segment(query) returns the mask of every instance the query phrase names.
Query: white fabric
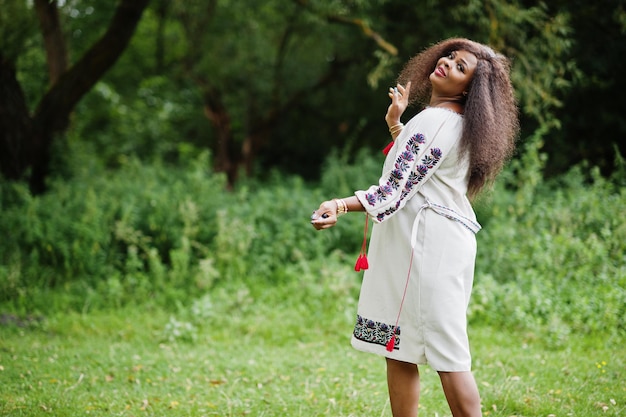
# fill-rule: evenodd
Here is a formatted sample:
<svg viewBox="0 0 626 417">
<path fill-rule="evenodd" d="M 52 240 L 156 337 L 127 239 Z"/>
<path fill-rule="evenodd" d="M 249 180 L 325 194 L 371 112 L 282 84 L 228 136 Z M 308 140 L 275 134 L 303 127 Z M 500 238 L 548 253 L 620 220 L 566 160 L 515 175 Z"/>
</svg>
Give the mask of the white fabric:
<svg viewBox="0 0 626 417">
<path fill-rule="evenodd" d="M 365 271 L 359 302 L 357 322 L 351 344 L 357 349 L 416 364 L 429 364 L 437 371 L 468 371 L 472 367 L 466 328 L 466 314 L 472 288 L 476 250 L 475 234 L 480 228 L 467 196 L 468 160 L 460 155 L 460 139 L 463 123 L 463 116 L 442 108 L 427 108 L 411 119 L 398 137 L 386 158 L 379 184 L 355 193 L 375 223 L 373 228 L 368 251 L 369 269 Z M 384 347 L 390 339 L 398 316 L 406 285 L 406 297 L 399 318 L 394 351 L 390 352 Z M 408 277 L 411 250 L 415 251 L 412 266 Z"/>
</svg>

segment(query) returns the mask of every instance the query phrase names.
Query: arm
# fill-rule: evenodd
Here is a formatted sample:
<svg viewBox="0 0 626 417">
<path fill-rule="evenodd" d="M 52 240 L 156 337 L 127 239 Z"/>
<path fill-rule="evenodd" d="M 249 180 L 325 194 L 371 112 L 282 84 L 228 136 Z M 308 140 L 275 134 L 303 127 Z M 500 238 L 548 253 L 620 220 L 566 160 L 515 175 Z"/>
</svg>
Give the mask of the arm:
<svg viewBox="0 0 626 417">
<path fill-rule="evenodd" d="M 359 212 L 366 211 L 360 200 L 355 196 L 350 196 L 340 199 L 335 199 L 322 202 L 317 210 L 314 211 L 311 217 L 311 223 L 316 230 L 326 229 L 332 227 L 336 224 L 339 215 L 354 211 Z M 390 88 L 388 94 L 391 100 L 385 117 L 392 139 L 395 140 L 402 130 L 404 126 L 400 121 L 401 116 L 407 108 L 411 83 L 408 82 L 406 88 L 399 84 L 394 88 Z"/>
</svg>

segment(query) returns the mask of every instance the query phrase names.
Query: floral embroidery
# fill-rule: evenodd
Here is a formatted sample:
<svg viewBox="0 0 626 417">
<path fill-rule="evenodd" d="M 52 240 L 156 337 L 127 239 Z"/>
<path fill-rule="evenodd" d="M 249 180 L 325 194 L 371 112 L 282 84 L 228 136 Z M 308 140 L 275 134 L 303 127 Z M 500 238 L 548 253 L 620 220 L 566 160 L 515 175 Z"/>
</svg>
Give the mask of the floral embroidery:
<svg viewBox="0 0 626 417">
<path fill-rule="evenodd" d="M 401 331 L 399 326 L 397 327 L 380 322 L 377 322 L 363 317 L 357 314 L 357 319 L 353 334 L 356 339 L 369 343 L 371 343 L 386 346 L 392 336 L 392 333 L 395 333 L 395 338 L 394 349 L 399 349 Z"/>
<path fill-rule="evenodd" d="M 366 200 L 370 206 L 374 206 L 378 203 L 384 202 L 395 191 L 400 189 L 402 181 L 407 178 L 398 200 L 394 206 L 387 209 L 383 212 L 379 212 L 376 217 L 378 221 L 382 221 L 386 217 L 398 210 L 402 201 L 407 198 L 413 188 L 423 180 L 431 169 L 435 167 L 443 157 L 443 152 L 438 148 L 431 148 L 429 154 L 424 155 L 414 171 L 409 171 L 416 156 L 420 150 L 420 145 L 424 144 L 426 140 L 424 134 L 418 133 L 409 138 L 404 150 L 399 154 L 395 161 L 394 168 L 390 173 L 385 184 L 379 186 L 373 192 L 365 194 Z"/>
</svg>

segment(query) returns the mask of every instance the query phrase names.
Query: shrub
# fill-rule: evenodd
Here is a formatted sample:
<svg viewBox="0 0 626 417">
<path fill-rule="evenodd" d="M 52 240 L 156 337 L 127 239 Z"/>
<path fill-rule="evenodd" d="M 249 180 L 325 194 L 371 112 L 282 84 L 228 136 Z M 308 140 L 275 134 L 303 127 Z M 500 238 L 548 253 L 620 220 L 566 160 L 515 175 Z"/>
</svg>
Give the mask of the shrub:
<svg viewBox="0 0 626 417">
<path fill-rule="evenodd" d="M 88 163 L 75 169 L 75 178 L 54 181 L 49 194 L 33 198 L 22 184 L 3 182 L 0 194 L 1 210 L 0 229 L 7 238 L 0 242 L 0 302 L 5 308 L 31 313 L 65 309 L 81 310 L 115 308 L 134 303 L 156 305 L 178 313 L 204 296 L 225 297 L 245 291 L 252 301 L 260 297 L 295 306 L 329 308 L 355 305 L 360 275 L 351 271 L 361 243 L 364 215 L 345 215 L 335 228 L 319 233 L 309 225 L 310 214 L 323 199 L 345 196 L 378 180 L 383 156 L 360 151 L 353 162 L 346 154 L 334 154 L 326 161 L 320 184 L 306 184 L 301 178 L 272 172 L 265 181 L 243 180 L 234 191 L 226 191 L 223 176 L 211 173 L 207 153 L 189 159 L 184 169 L 158 162 L 144 163 L 129 157 L 116 172 Z M 477 215 L 484 228 L 477 236 L 479 244 L 474 294 L 470 309 L 471 321 L 532 330 L 548 329 L 555 343 L 561 343 L 572 330 L 611 333 L 626 331 L 626 224 L 621 214 L 626 203 L 626 192 L 620 178 L 605 179 L 595 169 L 581 164 L 566 175 L 547 181 L 540 175 L 544 164 L 540 138 L 531 138 L 521 156 L 504 171 L 493 192 L 477 204 Z M 191 338 L 200 324 L 188 316 L 171 321 L 166 337 Z"/>
</svg>

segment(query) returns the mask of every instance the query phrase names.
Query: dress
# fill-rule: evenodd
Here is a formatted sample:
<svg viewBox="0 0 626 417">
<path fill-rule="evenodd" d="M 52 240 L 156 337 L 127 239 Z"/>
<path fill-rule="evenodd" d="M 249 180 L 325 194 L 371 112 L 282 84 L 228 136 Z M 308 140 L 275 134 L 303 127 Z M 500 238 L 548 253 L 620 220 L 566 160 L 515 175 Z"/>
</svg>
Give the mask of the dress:
<svg viewBox="0 0 626 417">
<path fill-rule="evenodd" d="M 437 371 L 468 371 L 472 368 L 467 333 L 467 309 L 473 282 L 476 247 L 475 235 L 480 229 L 470 203 L 466 196 L 468 177 L 468 158 L 461 156 L 460 147 L 463 119 L 461 115 L 442 108 L 426 108 L 411 119 L 397 138 L 386 158 L 379 184 L 354 192 L 374 222 L 368 253 L 369 267 L 364 273 L 358 307 L 357 320 L 351 342 L 356 349 L 415 364 L 428 364 Z M 395 342 L 388 344 L 395 331 Z"/>
</svg>

